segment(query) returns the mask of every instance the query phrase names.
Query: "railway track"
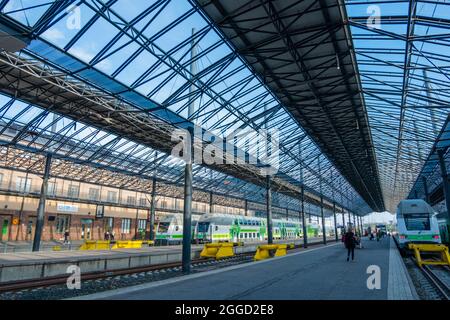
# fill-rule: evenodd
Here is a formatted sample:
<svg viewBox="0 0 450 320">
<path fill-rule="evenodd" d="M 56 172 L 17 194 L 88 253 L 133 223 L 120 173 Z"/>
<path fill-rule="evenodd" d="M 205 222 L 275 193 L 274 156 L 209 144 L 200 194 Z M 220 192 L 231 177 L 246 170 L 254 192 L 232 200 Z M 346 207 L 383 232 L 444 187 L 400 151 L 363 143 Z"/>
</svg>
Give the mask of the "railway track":
<svg viewBox="0 0 450 320">
<path fill-rule="evenodd" d="M 181 271 L 181 261 L 179 262 L 168 263 L 139 267 L 104 271 L 96 272 L 82 273 L 81 277 L 82 283 L 100 281 L 111 279 L 122 276 L 127 277 L 129 276 L 136 277 L 136 275 L 153 274 L 177 276 L 184 275 Z M 42 279 L 34 279 L 17 281 L 4 283 L 0 283 L 0 300 L 3 293 L 14 292 L 24 290 L 44 290 L 49 287 L 60 286 L 65 285 L 69 275 L 61 275 L 59 276 L 49 277 Z M 192 264 L 193 272 L 200 272 L 207 271 L 213 268 L 219 268 L 252 261 L 251 257 L 254 257 L 254 252 L 236 254 L 235 256 L 218 260 L 201 258 L 191 260 Z M 303 246 L 297 246 L 288 252 L 294 252 L 299 250 Z M 318 245 L 321 243 L 311 243 L 310 246 Z M 148 281 L 156 281 L 160 279 L 157 276 L 156 279 Z"/>
<path fill-rule="evenodd" d="M 436 290 L 438 293 L 442 298 L 442 300 L 450 300 L 450 288 L 445 281 L 443 281 L 439 275 L 437 275 L 433 268 L 425 264 L 422 268 L 418 268 L 422 271 L 422 274 L 426 277 Z M 415 259 L 411 258 L 414 262 L 415 263 L 416 263 Z M 449 271 L 448 269 L 447 267 L 447 271 Z"/>
<path fill-rule="evenodd" d="M 415 269 L 425 278 L 428 285 L 433 288 L 436 293 L 437 297 L 442 300 L 450 300 L 450 288 L 448 284 L 442 279 L 440 275 L 437 274 L 435 268 L 428 265 L 423 265 L 423 268 L 419 267 L 416 260 L 412 255 L 408 257 L 404 257 L 405 261 L 410 260 Z M 444 268 L 448 272 L 450 272 L 450 268 L 445 266 L 435 266 L 438 268 Z M 393 238 L 398 249 L 400 249 L 396 240 L 394 236 Z M 417 283 L 416 285 L 422 286 L 424 283 Z M 412 267 L 407 265 L 407 269 Z"/>
<path fill-rule="evenodd" d="M 97 272 L 83 273 L 81 277 L 82 281 L 103 279 L 116 276 L 138 274 L 153 271 L 159 271 L 168 269 L 177 270 L 181 270 L 181 262 L 174 262 L 172 263 L 168 263 L 132 268 L 120 269 Z M 60 276 L 50 277 L 42 279 L 34 279 L 10 282 L 2 284 L 0 284 L 0 293 L 10 291 L 16 291 L 25 289 L 29 289 L 47 287 L 57 285 L 65 284 L 69 275 L 62 275 Z M 235 257 L 218 260 L 201 258 L 192 260 L 192 267 L 196 267 L 211 262 L 224 263 L 232 261 L 241 260 L 246 257 L 254 255 L 254 253 L 244 253 L 233 256 Z"/>
</svg>

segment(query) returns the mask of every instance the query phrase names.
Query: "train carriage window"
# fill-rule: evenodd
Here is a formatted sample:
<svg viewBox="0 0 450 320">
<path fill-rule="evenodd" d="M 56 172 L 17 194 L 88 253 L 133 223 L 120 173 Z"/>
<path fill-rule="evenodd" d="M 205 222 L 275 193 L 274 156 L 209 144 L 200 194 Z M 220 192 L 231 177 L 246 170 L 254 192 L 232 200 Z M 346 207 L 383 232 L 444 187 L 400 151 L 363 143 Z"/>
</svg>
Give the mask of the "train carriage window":
<svg viewBox="0 0 450 320">
<path fill-rule="evenodd" d="M 405 224 L 407 230 L 430 230 L 430 219 L 428 214 L 404 214 L 404 218 Z"/>
<path fill-rule="evenodd" d="M 215 231 L 218 231 L 219 228 L 216 224 L 215 229 Z"/>
</svg>

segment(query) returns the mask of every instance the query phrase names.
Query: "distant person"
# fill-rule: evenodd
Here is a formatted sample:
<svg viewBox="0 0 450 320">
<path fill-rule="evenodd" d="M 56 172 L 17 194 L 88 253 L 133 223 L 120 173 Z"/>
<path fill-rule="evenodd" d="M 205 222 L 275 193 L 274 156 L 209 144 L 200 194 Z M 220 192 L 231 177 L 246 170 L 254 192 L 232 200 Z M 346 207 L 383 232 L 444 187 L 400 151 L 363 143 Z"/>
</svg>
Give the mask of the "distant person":
<svg viewBox="0 0 450 320">
<path fill-rule="evenodd" d="M 377 242 L 380 241 L 381 235 L 381 230 L 378 230 L 376 234 Z"/>
<path fill-rule="evenodd" d="M 114 241 L 115 233 L 116 232 L 112 231 L 110 233 L 110 240 L 113 241 Z"/>
<path fill-rule="evenodd" d="M 110 235 L 109 231 L 106 231 L 104 234 L 104 240 L 110 240 Z"/>
<path fill-rule="evenodd" d="M 68 244 L 69 242 L 69 238 L 70 234 L 68 229 L 66 229 L 64 233 L 64 244 Z"/>
<path fill-rule="evenodd" d="M 356 240 L 355 235 L 351 229 L 349 229 L 349 230 L 345 235 L 345 246 L 347 249 L 347 261 L 349 261 L 350 254 L 351 252 L 352 262 L 354 259 L 354 251 L 356 244 Z"/>
</svg>

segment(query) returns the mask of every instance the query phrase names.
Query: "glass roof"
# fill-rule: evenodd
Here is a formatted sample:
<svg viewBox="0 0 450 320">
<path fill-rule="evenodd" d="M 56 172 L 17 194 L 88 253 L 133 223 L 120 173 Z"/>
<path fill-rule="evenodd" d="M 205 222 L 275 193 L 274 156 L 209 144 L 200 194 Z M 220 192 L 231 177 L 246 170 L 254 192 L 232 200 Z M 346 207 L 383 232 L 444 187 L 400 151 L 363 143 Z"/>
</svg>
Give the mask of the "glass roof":
<svg viewBox="0 0 450 320">
<path fill-rule="evenodd" d="M 361 80 L 372 133 L 386 206 L 393 213 L 399 201 L 407 197 L 420 171 L 447 116 L 450 99 L 450 75 L 449 71 L 450 53 L 449 44 L 450 1 L 387 1 L 345 0 L 351 27 Z"/>
<path fill-rule="evenodd" d="M 133 1 L 117 0 L 54 1 L 44 0 L 0 0 L 1 19 L 7 17 L 28 31 L 35 39 L 20 53 L 21 57 L 46 61 L 74 77 L 107 93 L 121 98 L 137 107 L 151 111 L 154 116 L 167 122 L 179 125 L 187 120 L 224 137 L 237 129 L 244 129 L 246 138 L 252 137 L 258 129 L 278 129 L 280 142 L 280 171 L 288 176 L 360 213 L 371 212 L 367 205 L 316 146 L 278 100 L 250 71 L 248 67 L 188 0 Z M 427 102 L 437 105 L 448 101 L 445 91 L 445 65 L 449 57 L 445 53 L 445 39 L 410 41 L 412 56 L 408 63 L 418 67 L 413 69 L 403 67 L 405 58 L 405 40 L 400 38 L 406 33 L 407 22 L 390 17 L 409 15 L 407 1 L 380 1 L 381 13 L 389 18 L 382 18 L 382 33 L 360 26 L 367 17 L 368 1 L 347 1 L 347 9 L 352 22 L 352 29 L 371 126 L 386 198 L 406 195 L 414 176 L 409 167 L 420 169 L 419 155 L 412 155 L 416 150 L 416 138 L 425 157 L 429 139 L 433 138 Z M 54 121 L 53 113 L 15 100 L 6 108 L 10 98 L 0 95 L 1 119 L 10 125 L 32 123 L 33 129 L 52 134 L 56 132 L 80 144 L 86 143 L 150 163 L 158 162 L 165 177 L 181 183 L 182 161 L 102 130 L 60 116 Z M 234 178 L 197 166 L 193 174 L 199 179 L 215 176 L 203 184 L 207 188 L 215 181 L 219 184 Z M 417 16 L 447 18 L 439 8 L 432 10 L 437 4 L 427 1 L 418 3 Z M 416 23 L 414 34 L 426 36 L 445 32 L 437 27 L 422 21 Z M 236 145 L 258 158 L 254 143 L 246 143 L 243 137 L 238 139 Z M 431 97 L 426 97 L 423 79 L 426 75 L 430 79 Z M 143 170 L 119 161 L 114 164 L 128 170 Z M 407 68 L 411 74 L 411 81 L 403 85 L 402 76 Z M 435 117 L 441 120 L 442 109 L 435 107 Z M 417 140 L 417 130 L 414 126 L 422 130 L 419 135 L 426 138 Z M 407 98 L 402 98 L 402 92 L 408 92 Z"/>
</svg>

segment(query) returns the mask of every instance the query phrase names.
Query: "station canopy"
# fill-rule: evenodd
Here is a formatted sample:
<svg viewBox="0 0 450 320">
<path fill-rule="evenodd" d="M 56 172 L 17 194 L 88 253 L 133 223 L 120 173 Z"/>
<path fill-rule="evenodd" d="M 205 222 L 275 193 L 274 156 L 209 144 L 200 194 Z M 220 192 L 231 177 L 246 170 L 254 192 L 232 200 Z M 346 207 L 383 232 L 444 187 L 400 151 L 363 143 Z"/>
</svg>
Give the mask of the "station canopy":
<svg viewBox="0 0 450 320">
<path fill-rule="evenodd" d="M 381 29 L 363 27 L 361 20 L 368 17 L 366 1 L 262 1 L 242 2 L 242 8 L 228 8 L 235 1 L 149 1 L 99 0 L 71 1 L 27 0 L 15 1 L 1 0 L 0 5 L 0 35 L 10 48 L 0 53 L 0 139 L 3 147 L 43 154 L 51 151 L 59 159 L 91 165 L 133 176 L 153 177 L 182 185 L 184 161 L 169 155 L 174 143 L 170 137 L 174 129 L 198 126 L 217 137 L 224 137 L 241 128 L 245 133 L 235 138 L 235 144 L 249 156 L 257 159 L 257 165 L 194 165 L 194 186 L 223 193 L 232 192 L 259 197 L 264 190 L 265 177 L 258 173 L 262 166 L 280 166 L 272 180 L 274 189 L 296 205 L 303 185 L 309 200 L 317 205 L 322 195 L 329 210 L 334 201 L 338 206 L 362 215 L 394 205 L 395 199 L 406 196 L 424 160 L 418 153 L 427 154 L 434 126 L 439 127 L 448 98 L 445 66 L 449 58 L 445 51 L 445 10 L 438 9 L 444 5 L 431 1 L 414 2 L 412 11 L 408 1 L 383 1 L 378 4 L 382 9 Z M 279 136 L 279 161 L 266 163 L 259 155 L 254 142 L 260 129 L 277 129 Z M 257 49 L 251 46 L 267 38 L 274 38 L 273 47 L 261 50 L 268 65 L 259 64 Z M 253 5 L 258 6 L 255 16 L 238 15 L 233 23 L 232 11 Z M 256 23 L 260 30 L 246 29 L 245 23 Z M 252 33 L 248 43 L 242 42 L 246 33 Z M 285 68 L 276 75 L 277 66 Z M 302 37 L 298 30 L 308 30 Z M 412 149 L 419 142 L 422 148 Z"/>
</svg>

